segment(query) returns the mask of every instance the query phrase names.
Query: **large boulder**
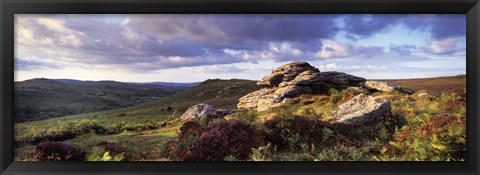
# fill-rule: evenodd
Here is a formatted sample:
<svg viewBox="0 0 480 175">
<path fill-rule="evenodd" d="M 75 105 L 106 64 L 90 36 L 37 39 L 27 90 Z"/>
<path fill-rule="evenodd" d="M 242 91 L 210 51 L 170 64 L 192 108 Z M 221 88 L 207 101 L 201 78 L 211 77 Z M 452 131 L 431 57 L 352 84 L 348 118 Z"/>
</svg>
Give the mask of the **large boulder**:
<svg viewBox="0 0 480 175">
<path fill-rule="evenodd" d="M 350 100 L 338 106 L 332 111 L 334 122 L 339 123 L 351 125 L 356 125 L 375 124 L 380 122 L 384 120 L 386 116 L 391 113 L 391 105 L 389 101 L 384 99 L 377 99 L 369 95 L 359 94 Z"/>
<path fill-rule="evenodd" d="M 274 104 L 274 103 L 278 103 L 282 101 L 282 99 L 276 97 L 275 93 L 274 93 L 276 89 L 270 88 L 264 88 L 259 90 L 258 90 L 248 94 L 243 97 L 239 98 L 239 103 L 237 104 L 237 108 L 241 109 L 256 108 L 260 111 L 268 109 L 268 107 Z"/>
<path fill-rule="evenodd" d="M 189 107 L 187 110 L 180 118 L 182 120 L 194 119 L 198 119 L 208 117 L 213 117 L 217 116 L 217 111 L 214 106 L 208 104 L 202 103 Z"/>
<path fill-rule="evenodd" d="M 266 87 L 276 87 L 281 83 L 287 81 L 293 80 L 298 75 L 303 72 L 305 71 L 320 72 L 318 69 L 310 65 L 309 63 L 305 62 L 293 62 L 281 66 L 277 68 L 272 71 L 271 75 L 266 76 L 260 81 L 256 84 L 258 85 Z"/>
<path fill-rule="evenodd" d="M 380 91 L 385 92 L 391 92 L 397 90 L 397 86 L 391 83 L 380 81 L 366 81 L 364 84 L 364 85 L 366 88 Z"/>
</svg>

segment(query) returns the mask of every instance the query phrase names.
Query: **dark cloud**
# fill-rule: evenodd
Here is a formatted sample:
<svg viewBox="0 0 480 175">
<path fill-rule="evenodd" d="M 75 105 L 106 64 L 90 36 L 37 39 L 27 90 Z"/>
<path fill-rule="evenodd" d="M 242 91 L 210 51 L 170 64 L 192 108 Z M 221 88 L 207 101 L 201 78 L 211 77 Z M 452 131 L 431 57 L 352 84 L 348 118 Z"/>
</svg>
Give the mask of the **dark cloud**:
<svg viewBox="0 0 480 175">
<path fill-rule="evenodd" d="M 354 40 L 359 39 L 353 35 L 355 35 L 362 38 L 369 37 L 379 32 L 385 31 L 389 27 L 398 23 L 400 19 L 397 15 L 360 15 L 357 14 L 353 15 L 349 15 L 345 17 L 344 21 L 345 25 L 343 29 L 347 31 L 346 37 Z"/>
<path fill-rule="evenodd" d="M 347 32 L 346 37 L 354 41 L 360 38 L 370 37 L 375 34 L 386 31 L 389 27 L 400 24 L 403 24 L 410 29 L 413 30 L 419 29 L 431 33 L 432 38 L 437 39 L 443 39 L 453 37 L 464 36 L 466 32 L 466 17 L 462 14 L 455 15 L 451 14 L 431 15 L 420 14 L 410 15 L 402 15 L 387 14 L 383 15 L 348 15 L 344 17 L 345 26 L 341 28 Z"/>
<path fill-rule="evenodd" d="M 133 16 L 127 24 L 127 26 L 137 31 L 147 32 L 160 38 L 165 38 L 179 36 L 185 36 L 193 39 L 205 47 L 214 48 L 227 48 L 237 50 L 261 50 L 268 47 L 268 42 L 281 42 L 285 41 L 294 42 L 315 42 L 321 38 L 330 38 L 334 36 L 338 30 L 333 21 L 336 16 L 330 15 L 149 15 L 147 16 Z"/>
<path fill-rule="evenodd" d="M 454 14 L 442 15 L 409 15 L 403 18 L 403 22 L 408 28 L 413 29 L 419 29 L 431 32 L 431 37 L 438 40 L 442 39 L 454 37 L 465 36 L 466 34 L 466 16 L 462 14 L 452 15 Z"/>
</svg>

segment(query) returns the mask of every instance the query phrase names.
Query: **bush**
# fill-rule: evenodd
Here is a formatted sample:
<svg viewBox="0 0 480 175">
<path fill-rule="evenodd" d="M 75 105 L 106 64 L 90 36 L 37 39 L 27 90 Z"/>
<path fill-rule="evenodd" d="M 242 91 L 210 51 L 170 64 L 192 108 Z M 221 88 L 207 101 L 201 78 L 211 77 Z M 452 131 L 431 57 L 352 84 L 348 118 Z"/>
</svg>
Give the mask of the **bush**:
<svg viewBox="0 0 480 175">
<path fill-rule="evenodd" d="M 87 160 L 90 161 L 122 161 L 129 160 L 129 156 L 127 152 L 126 148 L 116 143 L 104 141 L 101 142 L 93 147 L 88 156 Z"/>
<path fill-rule="evenodd" d="M 203 161 L 219 161 L 224 160 L 225 157 L 232 156 L 239 160 L 244 160 L 248 158 L 253 148 L 260 146 L 261 142 L 261 138 L 251 126 L 237 120 L 231 121 L 221 120 L 217 120 L 212 122 L 205 127 L 203 131 L 204 131 L 193 144 L 192 150 L 192 160 Z"/>
<path fill-rule="evenodd" d="M 36 146 L 35 152 L 33 154 L 33 158 L 37 160 L 44 161 L 81 161 L 85 159 L 85 153 L 84 153 L 74 146 L 69 144 L 54 142 L 43 142 Z"/>
<path fill-rule="evenodd" d="M 440 160 L 442 161 L 449 160 L 460 161 L 465 160 L 466 156 L 465 116 L 460 116 L 441 114 L 434 117 L 427 118 L 423 124 L 419 126 L 405 126 L 396 134 L 394 140 L 382 149 L 381 154 L 382 155 L 374 157 L 378 160 L 431 160 L 436 161 Z"/>
<path fill-rule="evenodd" d="M 333 135 L 335 131 L 331 130 L 332 126 L 329 124 L 320 120 L 304 117 L 296 116 L 289 118 L 277 118 L 269 120 L 264 123 L 264 129 L 262 130 L 262 134 L 265 140 L 277 146 L 280 150 L 289 148 L 293 150 L 299 149 L 301 143 L 305 143 L 326 144 L 325 140 L 328 140 Z"/>
<path fill-rule="evenodd" d="M 180 127 L 181 134 L 181 138 L 185 138 L 191 136 L 197 136 L 200 132 L 201 134 L 201 126 L 199 122 L 195 121 L 189 121 L 185 123 Z"/>
</svg>

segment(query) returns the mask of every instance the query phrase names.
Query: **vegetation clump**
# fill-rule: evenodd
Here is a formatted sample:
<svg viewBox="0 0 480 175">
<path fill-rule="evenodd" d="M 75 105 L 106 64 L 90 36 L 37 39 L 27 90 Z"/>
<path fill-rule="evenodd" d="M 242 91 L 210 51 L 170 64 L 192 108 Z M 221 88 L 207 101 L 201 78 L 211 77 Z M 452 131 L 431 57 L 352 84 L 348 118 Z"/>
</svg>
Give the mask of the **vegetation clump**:
<svg viewBox="0 0 480 175">
<path fill-rule="evenodd" d="M 43 142 L 36 146 L 35 151 L 33 154 L 33 159 L 41 161 L 81 161 L 85 159 L 85 153 L 84 153 L 80 150 L 74 146 L 69 144 L 54 142 Z"/>
<path fill-rule="evenodd" d="M 180 146 L 179 155 L 184 155 L 180 158 L 183 160 L 196 161 L 222 161 L 228 156 L 240 160 L 244 160 L 248 158 L 253 148 L 260 146 L 261 142 L 261 137 L 252 126 L 244 123 L 238 120 L 233 120 L 229 121 L 222 119 L 217 119 L 201 127 L 198 122 L 186 122 L 181 128 L 182 133 L 180 137 L 181 139 L 180 144 L 188 145 L 190 146 Z"/>
<path fill-rule="evenodd" d="M 103 141 L 98 144 L 92 148 L 92 149 L 87 157 L 88 161 L 125 161 L 129 160 L 129 156 L 127 153 L 127 149 L 124 147 L 116 143 L 112 142 Z"/>
</svg>

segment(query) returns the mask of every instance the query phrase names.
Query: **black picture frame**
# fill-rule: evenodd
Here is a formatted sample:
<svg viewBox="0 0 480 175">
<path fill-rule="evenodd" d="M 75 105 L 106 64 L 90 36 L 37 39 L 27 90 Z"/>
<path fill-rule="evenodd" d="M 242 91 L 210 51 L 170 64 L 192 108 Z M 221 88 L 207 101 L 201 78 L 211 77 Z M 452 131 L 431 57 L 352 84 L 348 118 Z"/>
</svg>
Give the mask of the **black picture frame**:
<svg viewBox="0 0 480 175">
<path fill-rule="evenodd" d="M 424 174 L 446 175 L 461 174 L 472 175 L 480 173 L 479 158 L 480 123 L 478 119 L 480 93 L 479 82 L 480 66 L 479 62 L 480 34 L 480 4 L 478 0 L 115 0 L 17 0 L 0 0 L 1 53 L 0 122 L 0 171 L 2 175 L 12 175 L 17 174 L 28 175 L 75 174 L 81 175 L 90 174 L 114 175 L 123 174 L 135 175 L 152 174 L 176 174 L 180 175 L 195 174 L 243 174 L 247 175 L 264 174 L 280 175 L 295 174 Z M 17 162 L 13 161 L 13 111 L 14 53 L 14 14 L 151 14 L 149 13 L 164 14 L 238 14 L 242 13 L 259 14 L 298 14 L 302 13 L 339 14 L 450 14 L 465 14 L 467 21 L 467 132 L 467 160 L 463 162 Z"/>
</svg>

